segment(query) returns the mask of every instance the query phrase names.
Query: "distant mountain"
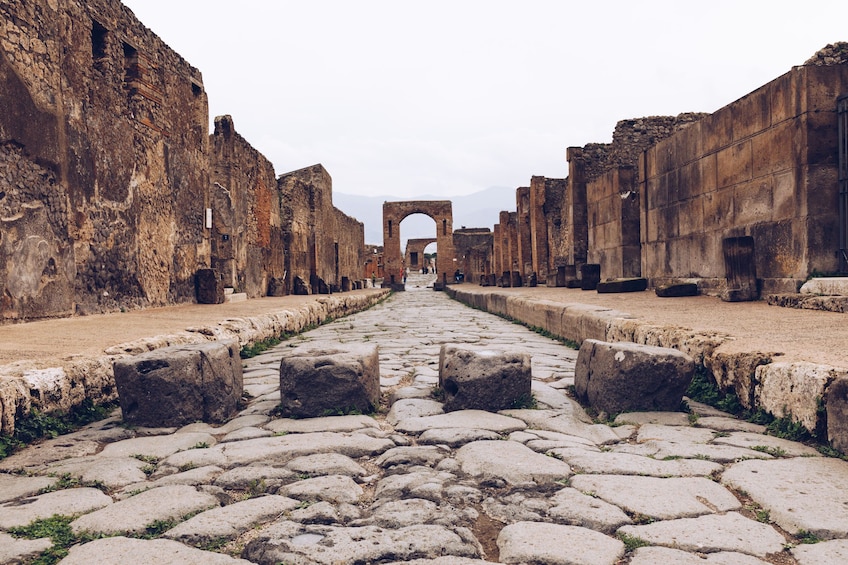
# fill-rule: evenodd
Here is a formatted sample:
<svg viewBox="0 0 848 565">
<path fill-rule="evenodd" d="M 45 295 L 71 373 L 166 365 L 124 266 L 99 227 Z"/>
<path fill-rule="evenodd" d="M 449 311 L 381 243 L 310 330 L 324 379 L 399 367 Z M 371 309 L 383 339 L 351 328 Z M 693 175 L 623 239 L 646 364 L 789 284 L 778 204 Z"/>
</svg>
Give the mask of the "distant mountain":
<svg viewBox="0 0 848 565">
<path fill-rule="evenodd" d="M 412 198 L 401 198 L 389 196 L 362 196 L 334 192 L 333 197 L 334 206 L 365 224 L 365 242 L 369 244 L 382 245 L 383 241 L 382 226 L 382 206 L 384 202 L 415 200 L 452 200 L 453 228 L 492 228 L 499 221 L 499 212 L 503 210 L 515 211 L 516 205 L 515 188 L 501 187 L 491 187 L 481 191 L 467 195 L 448 198 L 428 195 Z M 435 237 L 435 222 L 427 216 L 418 214 L 407 217 L 401 224 L 401 235 L 404 247 L 407 239 Z"/>
</svg>

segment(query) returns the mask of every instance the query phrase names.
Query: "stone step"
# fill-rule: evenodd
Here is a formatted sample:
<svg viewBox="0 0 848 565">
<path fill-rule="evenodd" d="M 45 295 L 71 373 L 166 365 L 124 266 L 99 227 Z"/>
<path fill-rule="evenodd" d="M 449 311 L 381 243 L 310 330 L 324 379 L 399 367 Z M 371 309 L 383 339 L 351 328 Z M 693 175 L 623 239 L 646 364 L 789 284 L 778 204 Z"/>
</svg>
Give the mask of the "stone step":
<svg viewBox="0 0 848 565">
<path fill-rule="evenodd" d="M 801 287 L 800 292 L 802 294 L 831 295 L 840 296 L 848 296 L 848 277 L 824 277 L 820 278 L 813 278 L 808 281 Z"/>
<path fill-rule="evenodd" d="M 225 293 L 225 303 L 241 302 L 247 300 L 247 293 Z"/>
</svg>

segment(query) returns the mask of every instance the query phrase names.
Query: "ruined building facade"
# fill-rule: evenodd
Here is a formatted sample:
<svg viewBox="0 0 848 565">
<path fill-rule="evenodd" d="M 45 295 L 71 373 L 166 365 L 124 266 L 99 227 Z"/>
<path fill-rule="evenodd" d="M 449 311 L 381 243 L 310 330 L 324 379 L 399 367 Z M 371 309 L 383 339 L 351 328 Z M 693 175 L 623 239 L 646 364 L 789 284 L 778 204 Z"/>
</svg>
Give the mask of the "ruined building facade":
<svg viewBox="0 0 848 565">
<path fill-rule="evenodd" d="M 286 292 L 292 287 L 285 273 L 302 270 L 297 258 L 285 258 L 284 196 L 269 162 L 236 133 L 229 117 L 219 119 L 210 137 L 207 98 L 200 73 L 166 45 L 117 0 L 89 0 L 74 2 L 0 0 L 0 317 L 5 322 L 187 302 L 195 299 L 195 272 L 212 266 L 228 285 L 253 297 Z M 310 229 L 322 233 L 315 273 L 339 287 L 343 278 L 361 278 L 361 268 L 345 255 L 364 253 L 364 239 L 356 240 L 356 221 L 321 212 Z M 332 251 L 335 245 L 346 248 L 337 261 Z M 325 187 L 324 206 L 331 205 L 330 187 Z"/>
</svg>

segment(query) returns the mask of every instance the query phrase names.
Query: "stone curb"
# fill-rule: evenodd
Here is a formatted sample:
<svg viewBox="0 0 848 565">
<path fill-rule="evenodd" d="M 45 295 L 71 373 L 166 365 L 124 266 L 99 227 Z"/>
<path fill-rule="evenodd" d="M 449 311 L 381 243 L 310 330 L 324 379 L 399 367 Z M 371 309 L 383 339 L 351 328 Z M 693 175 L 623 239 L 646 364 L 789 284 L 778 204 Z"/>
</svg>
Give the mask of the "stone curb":
<svg viewBox="0 0 848 565">
<path fill-rule="evenodd" d="M 96 404 L 115 400 L 117 395 L 112 364 L 117 359 L 173 345 L 195 344 L 225 339 L 237 339 L 241 347 L 286 333 L 296 334 L 311 326 L 318 325 L 330 318 L 337 318 L 367 309 L 386 297 L 391 292 L 387 289 L 379 293 L 322 296 L 297 308 L 283 309 L 252 317 L 228 318 L 209 325 L 190 327 L 178 332 L 145 338 L 107 348 L 102 356 L 70 358 L 57 367 L 37 368 L 30 362 L 21 362 L 0 366 L 0 433 L 13 434 L 16 420 L 28 415 L 34 407 L 42 412 L 67 411 L 88 399 Z"/>
<path fill-rule="evenodd" d="M 789 418 L 813 432 L 827 427 L 827 440 L 840 450 L 848 450 L 848 426 L 835 421 L 827 422 L 824 408 L 833 413 L 848 413 L 847 399 L 841 394 L 828 394 L 831 384 L 848 379 L 848 370 L 815 363 L 789 363 L 771 362 L 780 352 L 762 352 L 758 351 L 727 353 L 718 351 L 719 347 L 733 337 L 719 332 L 699 332 L 676 327 L 655 325 L 634 318 L 629 314 L 600 306 L 577 303 L 566 303 L 490 291 L 480 292 L 448 287 L 447 291 L 450 297 L 468 305 L 488 312 L 509 317 L 579 344 L 588 339 L 612 342 L 627 341 L 639 344 L 673 348 L 687 354 L 710 371 L 721 389 L 736 393 L 744 407 L 751 409 L 762 408 L 774 416 Z"/>
</svg>

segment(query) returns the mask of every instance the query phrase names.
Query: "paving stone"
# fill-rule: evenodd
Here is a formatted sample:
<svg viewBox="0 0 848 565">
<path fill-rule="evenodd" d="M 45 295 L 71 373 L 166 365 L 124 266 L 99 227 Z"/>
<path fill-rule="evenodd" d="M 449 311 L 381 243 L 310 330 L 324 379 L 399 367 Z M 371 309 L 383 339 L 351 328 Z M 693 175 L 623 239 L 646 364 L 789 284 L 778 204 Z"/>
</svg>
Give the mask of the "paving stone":
<svg viewBox="0 0 848 565">
<path fill-rule="evenodd" d="M 445 414 L 405 419 L 399 422 L 395 427 L 397 431 L 414 434 L 419 434 L 429 429 L 446 428 L 464 428 L 489 430 L 498 433 L 508 433 L 526 428 L 526 424 L 520 420 L 502 415 L 479 410 L 462 410 Z"/>
<path fill-rule="evenodd" d="M 17 498 L 26 497 L 38 494 L 41 490 L 51 486 L 57 482 L 58 477 L 33 477 L 0 473 L 0 504 Z"/>
<path fill-rule="evenodd" d="M 439 402 L 423 398 L 408 398 L 404 399 L 399 399 L 392 404 L 389 412 L 386 417 L 386 421 L 393 426 L 403 419 L 435 415 L 444 413 L 443 405 Z"/>
<path fill-rule="evenodd" d="M 618 507 L 595 497 L 587 495 L 573 488 L 564 488 L 551 497 L 552 506 L 547 510 L 548 515 L 559 523 L 592 529 L 611 535 L 621 526 L 632 523 L 631 519 Z"/>
<path fill-rule="evenodd" d="M 293 434 L 268 438 L 262 438 L 222 444 L 218 446 L 227 459 L 228 463 L 225 468 L 257 462 L 284 464 L 296 457 L 318 453 L 336 452 L 354 458 L 370 455 L 377 455 L 395 446 L 393 442 L 387 439 L 373 438 L 363 434 L 351 434 L 322 432 Z"/>
<path fill-rule="evenodd" d="M 190 432 L 186 433 L 135 438 L 108 444 L 99 455 L 103 457 L 129 457 L 137 455 L 160 458 L 164 458 L 179 451 L 190 449 L 196 446 L 204 444 L 208 446 L 216 445 L 217 441 L 212 435 L 205 433 Z"/>
<path fill-rule="evenodd" d="M 807 531 L 822 539 L 848 538 L 848 462 L 833 458 L 813 457 L 804 457 L 769 461 L 744 461 L 730 466 L 722 476 L 722 484 L 743 490 L 758 504 L 769 512 L 770 519 L 789 532 L 795 534 L 802 530 Z"/>
<path fill-rule="evenodd" d="M 705 444 L 711 442 L 715 437 L 715 433 L 708 429 L 689 426 L 673 426 L 654 424 L 645 424 L 640 426 L 637 436 L 637 441 L 641 443 L 653 440 L 677 443 L 700 443 Z"/>
<path fill-rule="evenodd" d="M 0 460 L 0 471 L 13 471 L 26 470 L 65 459 L 82 457 L 95 454 L 100 450 L 100 443 L 90 440 L 76 440 L 60 437 L 30 446 L 23 450 L 13 454 L 4 459 Z"/>
<path fill-rule="evenodd" d="M 798 565 L 816 565 L 827 564 L 848 563 L 848 540 L 844 539 L 820 542 L 815 544 L 805 544 L 797 546 L 791 550 L 792 556 L 798 561 Z"/>
<path fill-rule="evenodd" d="M 457 477 L 453 473 L 415 466 L 414 470 L 401 474 L 389 475 L 379 480 L 375 489 L 375 499 L 391 499 L 411 496 L 423 498 L 437 502 L 441 501 L 443 489 L 452 482 L 456 481 Z"/>
<path fill-rule="evenodd" d="M 418 443 L 425 445 L 447 445 L 451 447 L 458 447 L 475 441 L 488 440 L 500 440 L 500 434 L 487 430 L 459 428 L 452 428 L 450 429 L 433 429 L 424 431 L 418 438 Z"/>
<path fill-rule="evenodd" d="M 136 495 L 80 517 L 71 523 L 72 530 L 76 533 L 87 531 L 106 534 L 137 533 L 145 532 L 147 526 L 156 521 L 179 519 L 189 514 L 219 506 L 219 500 L 212 495 L 200 492 L 192 486 L 175 485 L 155 488 Z"/>
<path fill-rule="evenodd" d="M 769 563 L 752 556 L 734 552 L 723 552 L 704 554 L 689 553 L 676 549 L 661 547 L 642 547 L 635 550 L 628 565 L 653 565 L 662 564 L 689 565 L 765 565 Z"/>
<path fill-rule="evenodd" d="M 662 477 L 708 476 L 714 473 L 722 472 L 723 468 L 720 464 L 709 461 L 694 459 L 682 459 L 660 460 L 633 454 L 610 452 L 594 452 L 586 450 L 567 450 L 554 448 L 551 452 L 573 467 L 575 471 L 579 470 L 584 473 L 597 474 L 634 475 Z"/>
<path fill-rule="evenodd" d="M 150 476 L 152 480 L 140 485 L 136 485 L 136 488 L 154 488 L 162 486 L 175 485 L 190 485 L 194 486 L 213 483 L 216 477 L 223 473 L 223 469 L 217 466 L 210 465 L 190 469 L 180 472 L 159 476 L 157 472 Z M 129 490 L 134 487 L 129 486 L 124 490 Z"/>
<path fill-rule="evenodd" d="M 485 482 L 496 481 L 512 485 L 543 484 L 552 484 L 567 479 L 571 474 L 570 466 L 557 459 L 536 453 L 520 443 L 508 441 L 478 441 L 466 445 L 458 450 L 455 457 L 465 473 Z"/>
<path fill-rule="evenodd" d="M 252 491 L 264 493 L 277 488 L 282 485 L 295 480 L 296 474 L 289 469 L 278 467 L 270 467 L 257 465 L 235 467 L 223 473 L 216 478 L 213 484 L 226 489 Z"/>
<path fill-rule="evenodd" d="M 739 431 L 763 434 L 766 434 L 766 426 L 749 422 L 735 418 L 727 417 L 707 416 L 698 418 L 695 425 L 698 427 L 708 428 L 717 431 L 724 431 L 728 432 L 735 431 Z"/>
<path fill-rule="evenodd" d="M 587 439 L 597 444 L 619 443 L 620 439 L 610 426 L 598 424 L 588 424 L 582 420 L 580 413 L 564 413 L 560 411 L 540 410 L 507 410 L 500 413 L 524 421 L 527 426 L 536 429 L 557 432 L 569 435 L 573 435 Z"/>
<path fill-rule="evenodd" d="M 497 544 L 500 551 L 500 562 L 505 563 L 543 563 L 547 565 L 613 565 L 624 555 L 624 544 L 619 540 L 589 529 L 572 526 L 533 522 L 520 522 L 503 527 L 498 537 Z"/>
<path fill-rule="evenodd" d="M 117 457 L 89 456 L 59 462 L 52 464 L 42 472 L 61 476 L 67 474 L 77 478 L 86 483 L 101 483 L 109 489 L 119 489 L 128 485 L 145 481 L 148 476 L 141 470 L 149 464 L 133 457 Z"/>
<path fill-rule="evenodd" d="M 656 424 L 670 426 L 690 426 L 689 414 L 680 412 L 626 412 L 618 415 L 614 420 L 614 424 L 632 424 L 636 425 L 649 424 Z"/>
<path fill-rule="evenodd" d="M 652 457 L 659 460 L 679 458 L 696 459 L 703 459 L 719 463 L 730 463 L 746 459 L 774 459 L 770 454 L 749 449 L 723 445 L 716 445 L 700 443 L 695 443 L 656 441 L 651 440 L 636 445 L 626 444 L 618 446 L 612 446 L 611 450 L 624 453 L 630 453 Z"/>
<path fill-rule="evenodd" d="M 815 448 L 796 442 L 772 436 L 748 432 L 732 432 L 728 437 L 719 437 L 713 440 L 713 444 L 728 445 L 753 449 L 760 448 L 766 449 L 768 453 L 795 457 L 819 457 L 820 453 Z"/>
<path fill-rule="evenodd" d="M 307 474 L 312 476 L 327 475 L 343 475 L 351 477 L 361 477 L 367 475 L 368 471 L 349 457 L 335 453 L 328 453 L 324 454 L 320 454 L 298 457 L 287 463 L 286 468 L 298 474 Z"/>
<path fill-rule="evenodd" d="M 249 561 L 232 557 L 228 555 L 197 549 L 175 541 L 165 539 L 145 540 L 122 537 L 110 537 L 75 546 L 70 549 L 68 556 L 61 560 L 62 565 L 89 565 L 93 563 L 119 563 L 123 565 L 181 565 L 192 564 L 217 565 L 250 565 Z"/>
<path fill-rule="evenodd" d="M 113 505 L 112 499 L 97 488 L 74 488 L 56 491 L 36 496 L 3 503 L 0 507 L 0 529 L 7 529 L 27 525 L 35 520 L 48 518 L 55 514 L 70 516 L 89 512 Z"/>
<path fill-rule="evenodd" d="M 319 500 L 337 503 L 358 503 L 365 491 L 349 477 L 341 475 L 329 475 L 299 481 L 282 487 L 276 493 L 304 501 L 314 501 Z"/>
<path fill-rule="evenodd" d="M 389 468 L 401 465 L 424 465 L 429 467 L 433 467 L 445 458 L 449 456 L 450 452 L 446 449 L 435 446 L 416 446 L 412 447 L 397 447 L 387 451 L 373 461 L 382 468 Z"/>
<path fill-rule="evenodd" d="M 400 388 L 393 391 L 390 397 L 390 402 L 392 406 L 400 400 L 407 399 L 432 399 L 433 387 L 429 385 L 423 385 L 419 386 L 413 386 Z"/>
<path fill-rule="evenodd" d="M 194 545 L 198 545 L 210 541 L 224 539 L 233 539 L 258 524 L 272 520 L 284 513 L 292 510 L 298 506 L 299 501 L 282 496 L 270 495 L 250 499 L 205 511 L 179 524 L 164 533 L 163 537 L 180 541 Z"/>
<path fill-rule="evenodd" d="M 223 468 L 228 468 L 228 459 L 220 449 L 221 443 L 216 446 L 208 449 L 191 449 L 177 452 L 160 461 L 157 467 L 157 471 L 163 471 L 169 467 L 173 469 L 169 472 L 177 472 L 176 469 L 192 467 L 200 467 L 212 465 Z"/>
<path fill-rule="evenodd" d="M 39 554 L 53 546 L 53 541 L 49 538 L 41 538 L 32 540 L 26 539 L 18 539 L 4 532 L 0 532 L 0 563 L 7 564 L 29 563 L 33 561 Z"/>
<path fill-rule="evenodd" d="M 274 435 L 273 431 L 252 427 L 244 427 L 229 433 L 222 437 L 219 441 L 222 443 L 245 440 L 246 439 L 254 439 L 264 437 L 269 437 Z"/>
<path fill-rule="evenodd" d="M 432 523 L 437 518 L 444 516 L 445 511 L 440 509 L 436 503 L 426 499 L 413 498 L 384 502 L 371 509 L 371 516 L 366 520 L 357 521 L 354 525 L 374 525 L 385 528 L 396 529 L 413 525 Z"/>
<path fill-rule="evenodd" d="M 345 416 L 333 416 L 298 419 L 276 419 L 263 426 L 267 429 L 275 433 L 345 432 L 350 432 L 367 428 L 379 428 L 379 424 L 373 418 L 363 415 L 349 415 Z"/>
<path fill-rule="evenodd" d="M 740 502 L 726 489 L 709 479 L 698 477 L 666 478 L 614 475 L 577 475 L 572 478 L 570 485 L 581 492 L 590 493 L 629 512 L 663 520 L 686 517 L 690 517 L 717 512 L 725 512 L 740 508 Z"/>
<path fill-rule="evenodd" d="M 762 557 L 768 554 L 782 551 L 785 540 L 776 530 L 768 525 L 746 518 L 735 512 L 729 512 L 723 515 L 710 514 L 696 518 L 686 518 L 656 522 L 645 525 L 631 525 L 620 528 L 618 532 L 642 539 L 651 544 L 665 546 L 687 551 L 696 551 L 708 553 L 724 551 L 737 552 Z"/>
<path fill-rule="evenodd" d="M 475 544 L 447 528 L 435 525 L 417 525 L 394 530 L 389 530 L 373 526 L 343 528 L 330 526 L 300 524 L 284 520 L 261 529 L 255 534 L 256 538 L 247 544 L 243 553 L 244 557 L 261 565 L 281 563 L 313 563 L 317 565 L 333 565 L 337 563 L 367 563 L 384 561 L 390 558 L 397 559 L 432 557 L 451 555 L 462 557 L 478 557 L 478 550 Z"/>
</svg>

